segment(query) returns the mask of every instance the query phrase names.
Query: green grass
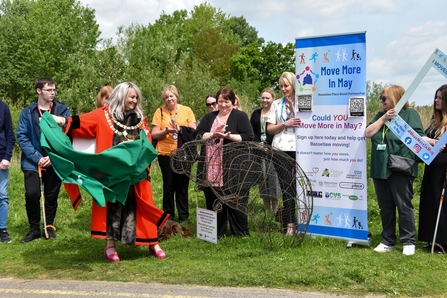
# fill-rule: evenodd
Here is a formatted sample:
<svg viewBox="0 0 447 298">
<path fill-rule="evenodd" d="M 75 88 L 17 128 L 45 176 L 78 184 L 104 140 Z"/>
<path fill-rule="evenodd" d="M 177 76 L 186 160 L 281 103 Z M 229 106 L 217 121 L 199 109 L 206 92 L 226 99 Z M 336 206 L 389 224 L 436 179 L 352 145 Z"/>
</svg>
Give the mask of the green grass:
<svg viewBox="0 0 447 298">
<path fill-rule="evenodd" d="M 220 240 L 217 245 L 200 240 L 192 236 L 188 238 L 175 237 L 160 244 L 169 256 L 164 261 L 148 256 L 147 248 L 116 245 L 122 261 L 118 263 L 108 263 L 103 255 L 104 241 L 90 238 L 90 211 L 91 199 L 85 194 L 85 200 L 75 213 L 72 208 L 65 191 L 61 191 L 56 219 L 57 239 L 49 241 L 41 239 L 25 244 L 18 242 L 28 231 L 24 202 L 23 177 L 16 160 L 10 172 L 10 208 L 8 228 L 14 242 L 1 245 L 0 276 L 29 279 L 65 279 L 134 282 L 218 286 L 278 288 L 305 291 L 314 291 L 344 295 L 379 295 L 403 297 L 408 296 L 444 296 L 447 291 L 447 258 L 443 255 L 432 255 L 417 248 L 416 254 L 410 257 L 402 255 L 399 246 L 397 251 L 384 254 L 375 253 L 372 247 L 357 246 L 347 249 L 346 242 L 328 238 L 307 236 L 300 247 L 266 250 L 253 227 L 251 237 L 243 238 L 228 237 Z M 368 191 L 369 230 L 373 233 L 373 247 L 380 242 L 381 222 L 372 184 L 369 180 Z M 157 206 L 161 207 L 161 174 L 155 161 L 152 171 L 154 194 Z M 195 192 L 191 182 L 190 197 L 191 218 L 194 223 L 196 206 L 205 207 L 202 192 Z M 417 217 L 418 200 L 415 196 L 414 202 Z M 415 189 L 421 184 L 417 180 Z"/>
</svg>

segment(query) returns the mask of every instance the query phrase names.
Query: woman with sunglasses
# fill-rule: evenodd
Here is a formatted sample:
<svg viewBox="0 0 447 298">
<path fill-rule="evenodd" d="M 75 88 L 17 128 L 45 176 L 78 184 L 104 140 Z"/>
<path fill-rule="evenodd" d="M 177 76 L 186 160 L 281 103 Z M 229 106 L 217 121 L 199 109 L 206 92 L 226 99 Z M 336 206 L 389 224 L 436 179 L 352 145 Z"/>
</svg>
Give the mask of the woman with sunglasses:
<svg viewBox="0 0 447 298">
<path fill-rule="evenodd" d="M 415 160 L 417 159 L 416 155 L 384 124 L 394 118 L 396 114 L 395 107 L 405 92 L 403 87 L 395 85 L 391 85 L 385 87 L 380 94 L 380 100 L 382 104 L 382 108 L 368 125 L 365 131 L 366 137 L 371 139 L 372 144 L 371 149 L 371 159 L 370 176 L 373 180 L 378 202 L 382 224 L 382 241 L 374 250 L 377 252 L 388 252 L 396 249 L 396 208 L 398 213 L 399 238 L 403 246 L 403 255 L 413 255 L 415 252 L 415 246 L 416 242 L 415 237 L 416 231 L 414 217 L 414 209 L 412 204 L 413 194 L 413 184 L 414 180 L 418 175 L 418 166 L 415 162 L 411 175 L 404 173 L 390 170 L 388 166 L 388 156 L 392 154 Z M 418 113 L 409 107 L 409 103 L 407 101 L 399 113 L 400 117 L 421 136 L 425 136 L 420 117 Z"/>
</svg>

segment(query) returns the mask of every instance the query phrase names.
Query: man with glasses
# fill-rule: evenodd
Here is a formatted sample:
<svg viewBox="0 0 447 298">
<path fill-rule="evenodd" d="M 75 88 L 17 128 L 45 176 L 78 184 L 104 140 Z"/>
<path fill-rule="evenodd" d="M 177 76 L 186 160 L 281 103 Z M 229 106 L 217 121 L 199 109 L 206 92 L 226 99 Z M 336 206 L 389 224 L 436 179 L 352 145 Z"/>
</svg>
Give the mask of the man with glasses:
<svg viewBox="0 0 447 298">
<path fill-rule="evenodd" d="M 43 77 L 36 80 L 35 85 L 35 89 L 38 96 L 37 100 L 22 110 L 20 114 L 17 129 L 17 140 L 22 151 L 21 158 L 21 166 L 24 176 L 26 208 L 30 229 L 28 233 L 20 242 L 26 243 L 41 237 L 41 235 L 47 239 L 52 239 L 56 238 L 54 221 L 58 204 L 57 200 L 61 184 L 61 181 L 51 166 L 51 162 L 46 152 L 43 151 L 40 144 L 40 137 L 41 133 L 39 122 L 43 113 L 48 112 L 56 116 L 70 116 L 68 106 L 54 99 L 57 93 L 55 86 L 56 84 L 51 78 Z M 41 234 L 40 230 L 40 225 L 41 219 L 40 210 L 40 203 L 42 193 L 45 204 L 43 212 L 43 230 Z"/>
<path fill-rule="evenodd" d="M 217 111 L 217 101 L 215 97 L 216 96 L 212 94 L 208 94 L 210 95 L 207 95 L 205 101 L 206 99 L 206 105 L 208 109 L 209 112 Z M 198 126 L 203 117 L 203 116 L 198 120 L 197 125 Z"/>
</svg>

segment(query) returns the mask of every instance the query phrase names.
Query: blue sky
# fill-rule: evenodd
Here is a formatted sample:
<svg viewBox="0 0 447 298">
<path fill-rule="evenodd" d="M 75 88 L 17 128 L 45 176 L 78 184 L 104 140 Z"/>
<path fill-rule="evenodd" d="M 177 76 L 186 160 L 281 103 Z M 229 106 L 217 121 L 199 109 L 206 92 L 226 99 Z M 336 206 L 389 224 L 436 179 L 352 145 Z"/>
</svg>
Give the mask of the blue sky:
<svg viewBox="0 0 447 298">
<path fill-rule="evenodd" d="M 180 9 L 192 10 L 194 6 L 206 2 L 230 16 L 242 16 L 258 31 L 258 35 L 268 41 L 280 43 L 295 42 L 295 38 L 329 35 L 366 31 L 367 49 L 367 80 L 385 84 L 397 84 L 408 88 L 427 60 L 434 49 L 438 48 L 447 54 L 447 1 L 443 0 L 378 0 L 370 1 L 348 0 L 293 0 L 285 1 L 260 0 L 256 1 L 238 0 L 213 0 L 207 1 L 185 0 L 80 0 L 83 4 L 95 9 L 97 21 L 103 38 L 114 38 L 119 25 L 126 27 L 133 23 L 146 25 L 157 20 L 163 11 L 168 14 Z M 409 100 L 419 105 L 431 104 L 436 90 L 440 85 L 447 83 L 447 79 L 434 70 L 430 70 Z"/>
</svg>

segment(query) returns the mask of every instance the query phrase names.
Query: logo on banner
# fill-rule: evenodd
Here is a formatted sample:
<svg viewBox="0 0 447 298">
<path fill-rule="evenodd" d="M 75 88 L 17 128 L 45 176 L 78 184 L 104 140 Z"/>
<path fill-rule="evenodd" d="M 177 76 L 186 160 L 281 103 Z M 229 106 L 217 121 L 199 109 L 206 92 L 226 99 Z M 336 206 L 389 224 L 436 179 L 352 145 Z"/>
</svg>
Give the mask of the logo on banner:
<svg viewBox="0 0 447 298">
<path fill-rule="evenodd" d="M 323 192 L 321 191 L 312 191 L 308 190 L 307 193 L 308 196 L 312 195 L 315 199 L 315 197 L 318 198 L 322 198 L 323 196 Z"/>
<path fill-rule="evenodd" d="M 318 80 L 319 76 L 319 74 L 318 73 L 314 73 L 310 67 L 309 66 L 305 66 L 304 70 L 299 74 L 296 77 L 300 88 L 298 89 L 302 92 L 303 91 L 316 91 L 316 84 Z"/>
<path fill-rule="evenodd" d="M 351 174 L 346 174 L 346 178 L 349 179 L 362 179 L 362 171 L 358 170 L 354 170 L 354 173 L 353 174 L 349 173 Z"/>
<path fill-rule="evenodd" d="M 413 147 L 413 150 L 415 153 L 419 153 L 422 149 L 422 147 L 418 144 L 417 144 Z"/>
<path fill-rule="evenodd" d="M 340 188 L 347 189 L 353 189 L 360 190 L 364 189 L 364 184 L 362 183 L 358 183 L 344 182 L 340 182 L 339 185 Z"/>
<path fill-rule="evenodd" d="M 324 181 L 324 187 L 332 188 L 336 188 L 338 186 L 337 182 L 328 182 Z"/>
<path fill-rule="evenodd" d="M 341 199 L 341 193 L 330 192 L 326 192 L 325 195 L 326 198 L 331 199 L 337 199 L 337 200 Z"/>
</svg>

